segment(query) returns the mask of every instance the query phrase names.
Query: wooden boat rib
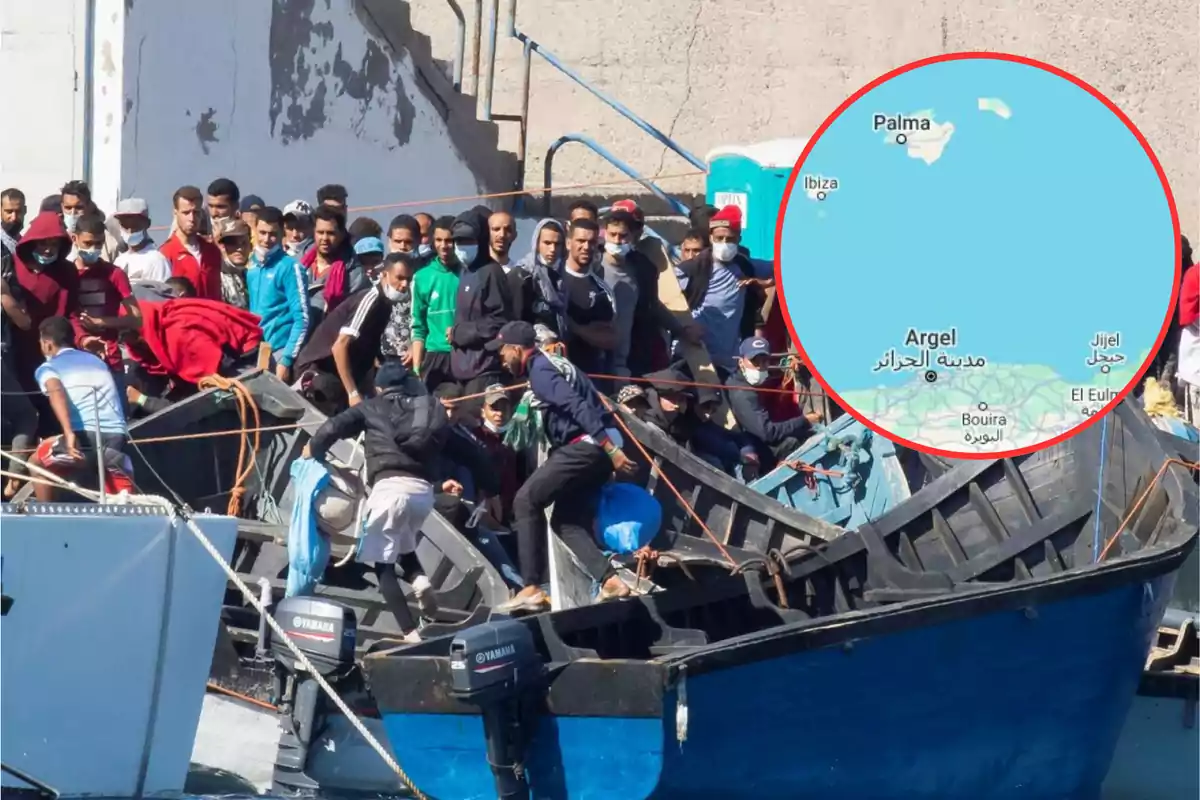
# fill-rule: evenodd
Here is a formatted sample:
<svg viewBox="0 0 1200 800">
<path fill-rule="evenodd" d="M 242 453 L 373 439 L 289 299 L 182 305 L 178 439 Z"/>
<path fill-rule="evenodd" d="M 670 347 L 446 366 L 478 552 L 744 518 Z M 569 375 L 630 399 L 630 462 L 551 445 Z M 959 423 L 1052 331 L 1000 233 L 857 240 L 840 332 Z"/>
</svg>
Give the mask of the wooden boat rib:
<svg viewBox="0 0 1200 800">
<path fill-rule="evenodd" d="M 549 665 L 548 685 L 535 688 L 545 712 L 520 719 L 530 743 L 521 757 L 536 793 L 570 784 L 572 797 L 788 796 L 800 785 L 818 796 L 1086 796 L 1099 790 L 1177 569 L 1194 546 L 1200 522 L 1200 496 L 1188 470 L 1173 463 L 1143 411 L 1126 402 L 1107 418 L 1107 452 L 1100 452 L 1101 426 L 1095 426 L 1040 455 L 958 464 L 880 518 L 826 544 L 784 547 L 788 567 L 778 582 L 753 569 L 666 592 L 486 626 L 504 637 L 515 624 L 528 630 L 536 657 Z M 496 792 L 484 753 L 481 702 L 449 692 L 451 635 L 363 662 L 391 742 L 419 786 L 435 796 L 480 797 Z M 1053 763 L 1027 757 L 1030 752 L 1054 752 Z M 1097 564 L 1094 556 L 1115 536 L 1111 552 Z M 816 679 L 820 692 L 794 691 Z"/>
<path fill-rule="evenodd" d="M 325 417 L 299 395 L 267 371 L 253 370 L 238 378 L 252 395 L 261 415 L 260 444 L 242 496 L 238 546 L 233 565 L 249 585 L 266 578 L 274 601 L 284 596 L 288 560 L 286 542 L 292 503 L 290 467 Z M 210 388 L 130 426 L 131 440 L 152 440 L 129 447 L 139 490 L 180 500 L 193 508 L 224 512 L 236 480 L 242 424 L 232 392 Z M 418 556 L 437 593 L 439 613 L 429 631 L 451 630 L 487 619 L 490 608 L 508 598 L 508 590 L 499 572 L 459 530 L 435 511 L 428 519 L 418 543 Z M 353 561 L 340 568 L 331 563 L 316 595 L 350 606 L 360 619 L 359 647 L 396 636 L 395 619 L 387 612 L 372 573 Z M 232 588 L 224 615 L 231 635 L 238 643 L 255 641 L 259 625 L 257 615 Z M 331 455 L 355 470 L 361 466 L 362 451 L 344 440 L 331 447 Z M 342 557 L 347 541 L 334 548 L 333 563 Z"/>
</svg>

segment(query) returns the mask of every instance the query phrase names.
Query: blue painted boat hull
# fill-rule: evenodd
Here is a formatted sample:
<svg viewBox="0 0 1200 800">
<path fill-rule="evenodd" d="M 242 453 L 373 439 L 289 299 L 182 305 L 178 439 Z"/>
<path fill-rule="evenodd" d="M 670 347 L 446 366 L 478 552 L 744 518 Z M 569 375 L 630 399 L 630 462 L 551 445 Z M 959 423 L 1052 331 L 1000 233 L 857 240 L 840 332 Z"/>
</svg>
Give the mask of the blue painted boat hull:
<svg viewBox="0 0 1200 800">
<path fill-rule="evenodd" d="M 667 660 L 640 662 L 639 667 L 661 669 L 661 700 L 655 713 L 619 715 L 603 705 L 604 687 L 596 687 L 595 713 L 542 716 L 528 763 L 533 796 L 551 798 L 860 798 L 1098 798 L 1173 579 L 1170 575 L 1122 584 L 1024 609 L 1013 608 L 923 625 L 917 609 L 886 609 L 878 627 L 842 619 L 826 625 L 791 625 L 731 640 L 694 671 L 686 664 L 671 671 Z M 377 680 L 376 696 L 397 758 L 422 790 L 435 798 L 491 798 L 496 792 L 486 759 L 481 717 L 467 713 L 399 713 Z M 838 629 L 854 628 L 863 634 L 883 626 L 888 630 L 838 640 Z M 614 675 L 636 662 L 604 661 Z M 768 649 L 786 639 L 779 656 L 766 656 Z M 805 640 L 830 640 L 835 641 L 811 648 Z M 557 703 L 552 686 L 548 702 L 552 711 Z"/>
<path fill-rule="evenodd" d="M 876 435 L 853 417 L 846 415 L 832 422 L 811 437 L 774 470 L 749 484 L 750 488 L 814 518 L 851 530 L 879 517 L 911 496 L 911 489 L 894 443 L 884 437 Z M 805 465 L 818 471 L 807 470 L 797 465 Z"/>
</svg>

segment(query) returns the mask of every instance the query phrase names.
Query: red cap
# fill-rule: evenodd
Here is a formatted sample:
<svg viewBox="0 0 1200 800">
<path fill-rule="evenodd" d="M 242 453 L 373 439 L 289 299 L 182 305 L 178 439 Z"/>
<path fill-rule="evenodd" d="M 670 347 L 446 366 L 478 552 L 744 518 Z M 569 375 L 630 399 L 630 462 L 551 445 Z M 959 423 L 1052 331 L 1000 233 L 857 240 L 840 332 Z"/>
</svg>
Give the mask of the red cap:
<svg viewBox="0 0 1200 800">
<path fill-rule="evenodd" d="M 736 233 L 740 233 L 742 222 L 742 213 L 739 207 L 735 205 L 727 205 L 719 210 L 716 214 L 711 217 L 709 225 L 710 230 L 724 227 L 729 228 Z"/>
<path fill-rule="evenodd" d="M 639 222 L 644 222 L 644 213 L 632 199 L 623 199 L 612 204 L 611 211 L 622 211 L 630 214 Z"/>
</svg>

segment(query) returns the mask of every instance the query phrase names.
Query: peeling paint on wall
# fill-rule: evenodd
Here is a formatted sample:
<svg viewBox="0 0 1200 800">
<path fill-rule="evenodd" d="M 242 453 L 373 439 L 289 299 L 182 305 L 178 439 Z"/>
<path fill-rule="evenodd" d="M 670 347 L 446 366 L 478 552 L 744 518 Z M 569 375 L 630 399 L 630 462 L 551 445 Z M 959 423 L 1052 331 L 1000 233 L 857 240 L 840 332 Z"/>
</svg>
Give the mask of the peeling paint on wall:
<svg viewBox="0 0 1200 800">
<path fill-rule="evenodd" d="M 367 130 L 391 130 L 393 142 L 376 142 L 391 150 L 406 144 L 412 135 L 415 110 L 404 85 L 400 65 L 373 39 L 365 37 L 362 56 L 345 52 L 346 41 L 335 42 L 335 29 L 332 20 L 316 18 L 330 11 L 329 2 L 318 5 L 316 0 L 273 0 L 269 39 L 269 60 L 271 75 L 271 91 L 269 113 L 272 133 L 285 144 L 311 138 L 328 123 L 338 98 L 355 101 L 349 111 L 353 116 L 351 130 L 360 138 L 368 136 Z M 390 120 L 368 119 L 383 115 L 390 116 Z"/>
<path fill-rule="evenodd" d="M 201 114 L 200 118 L 195 127 L 196 136 L 205 155 L 208 155 L 210 151 L 208 145 L 219 141 L 215 136 L 218 126 L 213 120 L 216 114 L 216 110 L 211 107 Z"/>
</svg>

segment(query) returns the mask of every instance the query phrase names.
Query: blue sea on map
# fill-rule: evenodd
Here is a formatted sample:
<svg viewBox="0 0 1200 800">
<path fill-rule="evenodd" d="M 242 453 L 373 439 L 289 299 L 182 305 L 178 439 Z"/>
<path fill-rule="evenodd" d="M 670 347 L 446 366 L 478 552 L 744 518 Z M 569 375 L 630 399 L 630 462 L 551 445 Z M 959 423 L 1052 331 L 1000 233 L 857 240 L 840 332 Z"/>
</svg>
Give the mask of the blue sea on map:
<svg viewBox="0 0 1200 800">
<path fill-rule="evenodd" d="M 1085 365 L 1091 339 L 1097 331 L 1120 331 L 1123 350 L 1131 360 L 1152 348 L 1163 325 L 1175 277 L 1175 239 L 1167 198 L 1152 163 L 1130 130 L 1106 106 L 1072 82 L 1035 67 L 998 59 L 965 59 L 923 66 L 887 81 L 851 105 L 818 139 L 800 173 L 837 178 L 840 187 L 819 201 L 807 196 L 798 180 L 787 204 L 781 251 L 781 280 L 794 329 L 817 371 L 839 392 L 898 385 L 914 379 L 911 372 L 871 371 L 890 347 L 901 348 L 906 330 L 959 329 L 957 355 L 982 355 L 992 364 L 1045 365 L 1069 381 L 1089 380 L 1095 372 Z M 937 161 L 928 164 L 872 127 L 874 114 L 908 115 L 931 110 L 934 123 L 952 122 L 954 131 Z M 1011 111 L 1010 118 L 979 108 L 981 98 L 999 98 Z"/>
</svg>

